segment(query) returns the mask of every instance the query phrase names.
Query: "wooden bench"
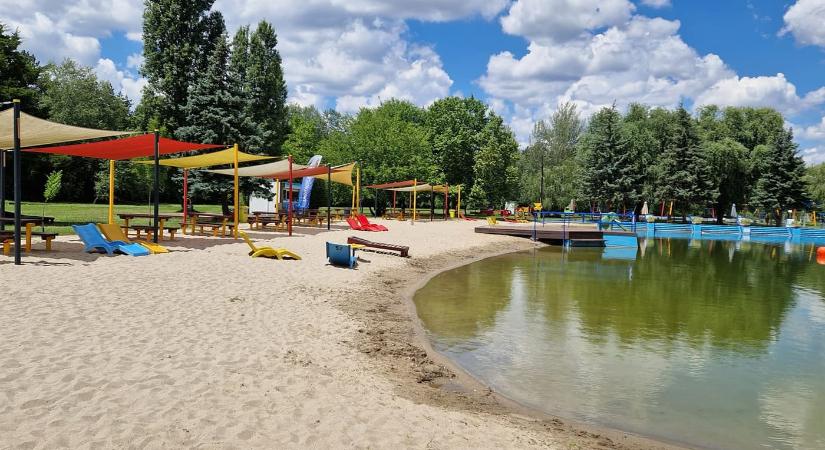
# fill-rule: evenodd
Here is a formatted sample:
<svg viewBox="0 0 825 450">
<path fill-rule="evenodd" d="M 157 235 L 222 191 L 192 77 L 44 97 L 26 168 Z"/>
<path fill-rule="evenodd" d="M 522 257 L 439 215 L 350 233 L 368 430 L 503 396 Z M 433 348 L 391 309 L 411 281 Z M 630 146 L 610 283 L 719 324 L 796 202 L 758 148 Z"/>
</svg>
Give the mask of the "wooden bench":
<svg viewBox="0 0 825 450">
<path fill-rule="evenodd" d="M 14 243 L 14 236 L 13 232 L 2 232 L 0 235 L 0 241 L 2 241 L 3 247 L 3 254 L 8 256 Z M 56 233 L 32 232 L 31 235 L 40 237 L 46 244 L 46 251 L 52 251 L 52 241 L 59 235 Z M 22 242 L 28 252 L 31 248 L 30 242 Z M 20 239 L 25 239 L 25 235 L 23 234 Z"/>
<path fill-rule="evenodd" d="M 254 216 L 250 216 L 246 219 L 251 228 L 258 229 L 265 229 L 268 224 L 271 224 L 275 226 L 276 230 L 281 228 L 286 222 L 281 220 L 280 215 L 272 214 L 255 214 Z"/>
<path fill-rule="evenodd" d="M 366 247 L 398 252 L 401 257 L 408 257 L 409 247 L 400 245 L 376 242 L 371 241 L 358 237 L 352 236 L 347 239 L 347 244 L 353 244 L 360 245 Z"/>
<path fill-rule="evenodd" d="M 212 237 L 217 237 L 220 232 L 221 237 L 226 237 L 227 228 L 230 232 L 234 231 L 234 223 L 225 218 L 221 220 L 198 220 L 195 224 L 201 234 L 205 234 L 204 228 L 210 228 Z"/>
<path fill-rule="evenodd" d="M 154 227 L 150 225 L 130 225 L 128 228 L 123 226 L 124 232 L 128 237 L 129 230 L 134 230 L 136 233 L 136 238 L 139 239 L 141 238 L 141 233 L 146 233 L 147 239 L 151 239 L 154 233 Z M 169 240 L 174 240 L 175 234 L 179 229 L 179 227 L 173 226 L 165 226 L 161 228 L 165 232 L 169 234 Z"/>
</svg>

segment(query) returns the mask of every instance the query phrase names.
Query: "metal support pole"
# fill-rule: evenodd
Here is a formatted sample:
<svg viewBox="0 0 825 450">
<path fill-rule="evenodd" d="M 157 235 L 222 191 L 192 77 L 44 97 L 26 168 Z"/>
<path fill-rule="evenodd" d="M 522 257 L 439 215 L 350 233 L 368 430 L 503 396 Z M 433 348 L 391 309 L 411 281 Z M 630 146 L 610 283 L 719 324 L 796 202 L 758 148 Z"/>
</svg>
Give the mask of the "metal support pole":
<svg viewBox="0 0 825 450">
<path fill-rule="evenodd" d="M 14 265 L 21 265 L 21 213 L 22 189 L 21 160 L 20 123 L 20 109 L 21 105 L 19 99 L 13 99 L 13 144 L 14 148 L 13 171 L 14 195 Z"/>
<path fill-rule="evenodd" d="M 5 217 L 5 157 L 6 152 L 0 149 L 0 218 Z M 5 230 L 5 223 L 0 219 L 0 230 Z"/>
<path fill-rule="evenodd" d="M 239 148 L 237 143 L 233 147 L 234 153 L 234 194 L 233 198 L 234 202 L 234 215 L 233 219 L 234 223 L 234 229 L 233 236 L 236 240 L 238 238 L 239 218 L 239 167 L 238 169 L 239 161 Z"/>
<path fill-rule="evenodd" d="M 289 168 L 289 183 L 288 206 L 288 235 L 292 237 L 293 219 L 293 202 L 292 204 L 293 196 L 293 158 L 290 154 L 288 158 Z"/>
<path fill-rule="evenodd" d="M 327 229 L 330 230 L 331 228 L 331 172 L 332 170 L 330 165 L 327 165 L 328 170 L 327 177 Z"/>
<path fill-rule="evenodd" d="M 109 224 L 114 224 L 114 208 L 115 186 L 115 161 L 110 159 L 109 164 L 109 198 L 108 221 Z"/>
<path fill-rule="evenodd" d="M 434 216 L 434 205 L 435 201 L 434 188 L 435 187 L 431 186 L 431 194 L 430 198 L 431 204 L 431 213 L 430 220 L 432 223 Z"/>
<path fill-rule="evenodd" d="M 158 244 L 159 236 L 159 178 L 160 174 L 159 167 L 159 141 L 160 137 L 159 130 L 155 129 L 154 132 L 154 185 L 153 200 L 154 204 L 153 219 L 153 242 Z"/>
<path fill-rule="evenodd" d="M 189 207 L 188 200 L 188 169 L 183 169 L 183 216 L 182 231 L 185 235 L 186 225 L 188 222 L 188 211 Z"/>
<path fill-rule="evenodd" d="M 374 217 L 377 217 L 378 215 L 378 189 L 374 189 Z"/>
</svg>

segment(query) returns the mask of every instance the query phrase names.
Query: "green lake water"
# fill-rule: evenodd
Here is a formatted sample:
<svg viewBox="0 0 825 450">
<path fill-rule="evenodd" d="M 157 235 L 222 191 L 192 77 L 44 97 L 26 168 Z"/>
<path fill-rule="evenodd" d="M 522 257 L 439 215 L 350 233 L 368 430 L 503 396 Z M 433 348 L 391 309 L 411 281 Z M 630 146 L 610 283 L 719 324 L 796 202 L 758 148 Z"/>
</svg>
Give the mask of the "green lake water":
<svg viewBox="0 0 825 450">
<path fill-rule="evenodd" d="M 817 264 L 813 246 L 800 245 L 656 238 L 640 241 L 640 249 L 564 249 L 553 247 L 490 258 L 436 276 L 414 296 L 418 314 L 435 348 L 497 391 L 523 404 L 560 416 L 699 447 L 744 449 L 761 448 L 825 449 L 825 266 Z"/>
</svg>

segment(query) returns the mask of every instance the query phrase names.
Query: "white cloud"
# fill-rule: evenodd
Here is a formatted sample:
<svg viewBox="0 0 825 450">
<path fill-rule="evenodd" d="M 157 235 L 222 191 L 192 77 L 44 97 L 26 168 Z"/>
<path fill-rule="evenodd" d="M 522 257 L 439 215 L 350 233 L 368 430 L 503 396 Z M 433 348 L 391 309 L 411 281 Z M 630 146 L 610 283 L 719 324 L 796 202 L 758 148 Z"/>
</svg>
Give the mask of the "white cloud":
<svg viewBox="0 0 825 450">
<path fill-rule="evenodd" d="M 115 91 L 125 95 L 132 101 L 133 105 L 140 99 L 143 88 L 147 82 L 146 78 L 134 76 L 133 74 L 118 69 L 113 61 L 107 58 L 98 59 L 98 63 L 94 66 L 94 70 L 99 79 L 110 81 Z"/>
<path fill-rule="evenodd" d="M 797 94 L 796 87 L 785 78 L 784 74 L 779 73 L 774 76 L 744 77 L 732 77 L 721 80 L 695 99 L 696 105 L 715 104 L 729 106 L 765 106 L 772 107 L 786 114 L 794 114 L 822 103 L 825 99 L 825 88 L 821 88 L 802 97 Z"/>
<path fill-rule="evenodd" d="M 131 69 L 140 69 L 143 64 L 145 59 L 142 53 L 135 53 L 128 56 L 126 62 L 126 66 Z"/>
<path fill-rule="evenodd" d="M 782 35 L 788 33 L 792 34 L 798 43 L 805 45 L 812 45 L 825 47 L 825 9 L 825 3 L 821 0 L 799 0 L 789 8 L 784 16 L 785 25 L 779 34 Z"/>
<path fill-rule="evenodd" d="M 507 15 L 501 18 L 502 29 L 509 34 L 519 35 L 540 43 L 563 42 L 578 38 L 591 31 L 623 23 L 630 18 L 635 6 L 627 0 L 519 0 L 512 4 Z"/>
<path fill-rule="evenodd" d="M 676 106 L 683 98 L 695 96 L 709 88 L 720 80 L 731 77 L 733 73 L 718 56 L 712 54 L 701 56 L 678 36 L 679 21 L 634 16 L 629 21 L 587 38 L 561 43 L 547 43 L 531 42 L 526 55 L 519 59 L 507 52 L 492 56 L 489 61 L 486 74 L 479 80 L 479 84 L 490 96 L 516 104 L 533 111 L 536 118 L 541 117 L 554 109 L 559 102 L 570 101 L 577 104 L 585 114 L 615 102 L 624 105 L 634 101 L 663 106 Z"/>
<path fill-rule="evenodd" d="M 671 0 L 641 0 L 641 4 L 642 4 L 649 7 L 660 9 L 659 8 L 671 7 Z"/>
<path fill-rule="evenodd" d="M 795 129 L 796 135 L 804 139 L 818 141 L 825 145 L 825 117 L 823 117 L 820 123 L 811 126 L 805 127 L 799 127 Z"/>
<path fill-rule="evenodd" d="M 799 152 L 805 162 L 809 165 L 814 165 L 819 164 L 825 162 L 825 144 L 820 146 L 811 147 L 803 149 Z"/>
</svg>

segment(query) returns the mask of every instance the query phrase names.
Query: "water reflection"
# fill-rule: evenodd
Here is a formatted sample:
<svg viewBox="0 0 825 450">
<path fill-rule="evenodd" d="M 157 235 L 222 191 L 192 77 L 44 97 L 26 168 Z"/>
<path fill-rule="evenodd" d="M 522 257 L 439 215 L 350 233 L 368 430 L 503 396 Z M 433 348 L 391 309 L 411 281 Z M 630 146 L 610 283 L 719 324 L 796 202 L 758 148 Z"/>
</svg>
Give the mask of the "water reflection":
<svg viewBox="0 0 825 450">
<path fill-rule="evenodd" d="M 825 302 L 821 293 L 825 285 L 825 268 L 814 263 L 814 252 L 810 246 L 790 247 L 748 242 L 656 238 L 641 241 L 638 249 L 611 250 L 550 248 L 489 259 L 439 275 L 415 296 L 419 313 L 437 348 L 502 392 L 528 404 L 553 412 L 698 445 L 731 448 L 769 447 L 808 448 L 825 447 L 825 376 Z"/>
</svg>

